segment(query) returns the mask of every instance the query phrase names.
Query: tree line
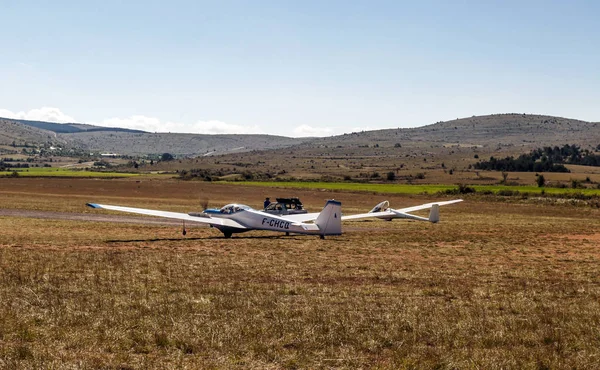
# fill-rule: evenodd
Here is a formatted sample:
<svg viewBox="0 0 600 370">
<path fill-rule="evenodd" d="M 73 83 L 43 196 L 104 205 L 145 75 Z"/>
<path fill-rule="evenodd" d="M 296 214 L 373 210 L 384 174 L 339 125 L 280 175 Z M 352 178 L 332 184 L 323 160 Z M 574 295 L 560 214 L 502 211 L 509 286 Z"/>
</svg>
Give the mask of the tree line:
<svg viewBox="0 0 600 370">
<path fill-rule="evenodd" d="M 523 154 L 515 158 L 511 155 L 504 158 L 496 158 L 492 156 L 488 161 L 480 161 L 474 165 L 475 169 L 514 172 L 571 172 L 563 165 L 567 164 L 593 166 L 600 166 L 600 155 L 591 152 L 587 149 L 583 150 L 577 145 L 572 145 L 566 144 L 561 147 L 556 146 L 552 147 L 549 146 L 533 150 L 527 154 Z"/>
</svg>

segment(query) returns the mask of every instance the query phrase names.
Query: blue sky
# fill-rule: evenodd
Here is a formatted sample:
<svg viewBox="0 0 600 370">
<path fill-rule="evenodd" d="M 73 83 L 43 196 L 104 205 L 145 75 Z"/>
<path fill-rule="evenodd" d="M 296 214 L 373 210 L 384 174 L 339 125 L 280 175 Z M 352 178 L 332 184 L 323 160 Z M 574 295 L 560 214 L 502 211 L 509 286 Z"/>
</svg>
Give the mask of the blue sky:
<svg viewBox="0 0 600 370">
<path fill-rule="evenodd" d="M 0 65 L 0 116 L 61 122 L 73 121 L 167 132 L 225 133 L 265 133 L 289 136 L 330 135 L 361 130 L 419 126 L 466 116 L 511 112 L 547 114 L 600 122 L 600 31 L 596 19 L 600 12 L 599 1 L 271 1 L 104 1 L 100 2 L 0 0 L 0 43 L 3 51 Z"/>
</svg>

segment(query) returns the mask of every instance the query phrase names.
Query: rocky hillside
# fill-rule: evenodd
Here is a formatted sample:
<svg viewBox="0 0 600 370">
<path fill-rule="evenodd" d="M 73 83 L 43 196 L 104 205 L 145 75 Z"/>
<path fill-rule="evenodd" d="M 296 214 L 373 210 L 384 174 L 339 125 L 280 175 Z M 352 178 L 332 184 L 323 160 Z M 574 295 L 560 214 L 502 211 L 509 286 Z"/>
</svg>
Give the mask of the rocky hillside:
<svg viewBox="0 0 600 370">
<path fill-rule="evenodd" d="M 9 146 L 14 143 L 18 145 L 31 144 L 36 144 L 38 145 L 46 143 L 64 143 L 64 140 L 58 138 L 55 132 L 42 129 L 26 125 L 14 120 L 0 118 L 0 146 Z"/>
<path fill-rule="evenodd" d="M 126 154 L 138 154 L 169 153 L 177 155 L 196 156 L 221 154 L 256 150 L 275 149 L 296 145 L 304 142 L 306 140 L 285 137 L 266 135 L 211 135 L 168 133 L 137 133 L 93 131 L 68 134 L 61 134 L 61 138 L 68 140 L 73 145 L 93 151 L 99 151 Z"/>
<path fill-rule="evenodd" d="M 323 145 L 366 145 L 376 143 L 380 146 L 393 146 L 397 143 L 403 144 L 420 143 L 424 144 L 474 146 L 485 148 L 508 147 L 529 147 L 534 148 L 551 145 L 559 145 L 567 143 L 596 147 L 600 142 L 600 123 L 596 123 L 558 117 L 539 115 L 511 114 L 496 114 L 498 115 L 476 116 L 437 123 L 417 128 L 379 130 L 348 134 L 340 136 L 320 139 L 314 142 Z"/>
<path fill-rule="evenodd" d="M 0 145 L 9 145 L 14 141 L 18 144 L 31 143 L 60 145 L 92 151 L 109 152 L 132 155 L 157 154 L 168 152 L 176 155 L 197 156 L 287 148 L 294 147 L 293 151 L 317 153 L 326 147 L 329 154 L 333 152 L 343 155 L 369 155 L 373 148 L 412 148 L 424 150 L 448 147 L 477 148 L 484 152 L 501 152 L 522 153 L 534 148 L 567 144 L 577 144 L 584 148 L 595 147 L 600 144 L 600 123 L 596 123 L 564 118 L 540 115 L 510 114 L 483 115 L 437 123 L 417 128 L 376 130 L 322 138 L 294 138 L 266 135 L 209 135 L 166 133 L 150 133 L 124 129 L 99 127 L 80 124 L 70 124 L 66 125 L 49 123 L 0 119 Z"/>
<path fill-rule="evenodd" d="M 59 124 L 47 122 L 6 119 L 0 119 L 0 146 L 10 146 L 14 141 L 17 145 L 34 144 L 38 146 L 49 145 L 82 149 L 86 151 L 107 152 L 130 155 L 161 154 L 166 152 L 177 155 L 199 156 L 282 148 L 300 144 L 309 140 L 267 135 L 212 135 L 165 133 L 150 133 L 137 130 L 103 127 L 81 124 Z"/>
</svg>

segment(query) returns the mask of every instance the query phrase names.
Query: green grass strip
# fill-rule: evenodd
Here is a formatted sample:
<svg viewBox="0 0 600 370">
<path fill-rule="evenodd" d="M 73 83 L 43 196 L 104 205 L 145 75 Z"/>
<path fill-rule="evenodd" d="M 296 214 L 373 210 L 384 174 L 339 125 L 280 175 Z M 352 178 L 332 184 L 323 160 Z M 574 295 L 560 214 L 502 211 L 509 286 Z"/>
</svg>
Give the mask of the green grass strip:
<svg viewBox="0 0 600 370">
<path fill-rule="evenodd" d="M 267 182 L 249 181 L 241 181 L 237 182 L 222 181 L 219 183 L 233 184 L 251 186 L 307 189 L 320 189 L 377 193 L 388 194 L 433 194 L 443 191 L 457 189 L 458 185 L 427 184 L 425 185 L 393 184 L 382 184 L 321 182 L 281 182 L 271 181 Z M 468 185 L 478 192 L 490 191 L 494 193 L 505 191 L 517 191 L 520 193 L 541 194 L 543 190 L 547 194 L 568 194 L 581 193 L 587 195 L 600 195 L 600 189 L 583 189 L 561 188 L 541 188 L 534 186 L 516 186 L 494 185 Z"/>
</svg>

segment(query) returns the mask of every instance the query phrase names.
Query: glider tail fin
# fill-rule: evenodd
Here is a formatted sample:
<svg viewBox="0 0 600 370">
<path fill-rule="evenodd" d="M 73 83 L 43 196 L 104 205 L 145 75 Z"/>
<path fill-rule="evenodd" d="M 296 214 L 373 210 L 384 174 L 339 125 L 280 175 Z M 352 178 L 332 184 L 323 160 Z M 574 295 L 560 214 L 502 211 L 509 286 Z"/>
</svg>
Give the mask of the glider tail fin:
<svg viewBox="0 0 600 370">
<path fill-rule="evenodd" d="M 441 207 L 437 204 L 433 204 L 430 211 L 429 220 L 430 222 L 435 223 L 439 222 L 440 218 L 440 212 L 439 207 Z"/>
<path fill-rule="evenodd" d="M 316 219 L 315 224 L 319 227 L 321 236 L 330 235 L 342 235 L 341 220 L 341 202 L 333 200 L 328 200 L 325 206 Z"/>
</svg>

